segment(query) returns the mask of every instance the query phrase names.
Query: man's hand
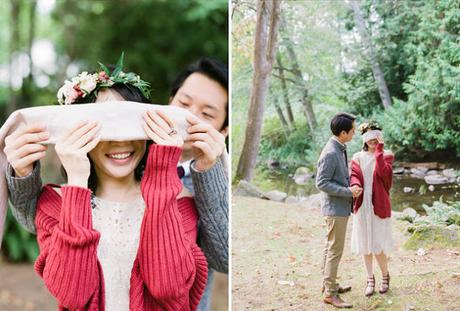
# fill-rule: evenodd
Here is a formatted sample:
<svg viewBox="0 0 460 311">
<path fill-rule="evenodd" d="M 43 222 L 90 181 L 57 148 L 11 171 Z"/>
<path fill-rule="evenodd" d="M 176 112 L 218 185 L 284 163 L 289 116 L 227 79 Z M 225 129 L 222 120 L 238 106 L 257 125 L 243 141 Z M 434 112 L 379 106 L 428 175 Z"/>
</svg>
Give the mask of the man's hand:
<svg viewBox="0 0 460 311">
<path fill-rule="evenodd" d="M 188 129 L 189 136 L 186 139 L 186 141 L 192 142 L 192 152 L 194 160 L 194 168 L 198 171 L 205 171 L 211 168 L 217 162 L 219 157 L 221 156 L 225 149 L 225 136 L 222 134 L 211 125 L 194 116 L 188 116 L 187 120 L 191 125 Z"/>
<path fill-rule="evenodd" d="M 35 124 L 23 127 L 16 130 L 10 135 L 5 138 L 5 145 L 4 152 L 8 160 L 14 171 L 16 177 L 23 177 L 28 175 L 32 172 L 35 162 L 45 157 L 47 148 L 47 146 L 39 143 L 46 141 L 49 137 L 49 133 L 45 131 L 45 127 L 40 125 Z"/>
<path fill-rule="evenodd" d="M 361 194 L 363 190 L 362 188 L 356 185 L 355 186 L 349 187 L 350 191 L 352 192 L 352 196 L 355 198 L 359 197 Z"/>
</svg>

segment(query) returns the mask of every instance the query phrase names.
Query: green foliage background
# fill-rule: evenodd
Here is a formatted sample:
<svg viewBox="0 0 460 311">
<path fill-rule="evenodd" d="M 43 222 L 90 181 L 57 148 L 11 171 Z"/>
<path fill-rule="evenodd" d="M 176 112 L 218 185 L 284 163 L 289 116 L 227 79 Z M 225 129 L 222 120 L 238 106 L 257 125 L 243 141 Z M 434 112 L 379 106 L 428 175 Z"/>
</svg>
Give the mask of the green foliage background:
<svg viewBox="0 0 460 311">
<path fill-rule="evenodd" d="M 419 161 L 446 159 L 457 162 L 460 152 L 460 3 L 454 0 L 426 1 L 393 0 L 383 1 L 362 1 L 362 7 L 368 30 L 392 97 L 393 105 L 390 109 L 383 109 L 370 64 L 365 55 L 357 33 L 351 8 L 343 1 L 316 1 L 284 2 L 282 6 L 283 17 L 286 21 L 289 36 L 292 42 L 319 126 L 313 132 L 308 128 L 301 103 L 302 90 L 295 85 L 298 80 L 288 69 L 293 67 L 281 36 L 279 36 L 279 51 L 288 81 L 289 100 L 293 108 L 296 127 L 287 138 L 274 106 L 276 101 L 284 108 L 284 98 L 275 62 L 270 83 L 270 96 L 266 103 L 262 139 L 258 157 L 259 162 L 258 169 L 264 168 L 267 161 L 276 160 L 293 167 L 302 165 L 314 168 L 321 149 L 330 136 L 329 121 L 334 114 L 344 110 L 358 116 L 357 124 L 373 118 L 383 124 L 386 147 L 396 153 L 397 159 Z M 232 154 L 233 170 L 236 166 L 243 141 L 251 88 L 253 31 L 255 24 L 255 1 L 236 1 L 232 17 L 233 53 L 233 118 L 240 122 L 233 123 Z M 359 133 L 348 147 L 349 155 L 362 148 Z"/>
</svg>

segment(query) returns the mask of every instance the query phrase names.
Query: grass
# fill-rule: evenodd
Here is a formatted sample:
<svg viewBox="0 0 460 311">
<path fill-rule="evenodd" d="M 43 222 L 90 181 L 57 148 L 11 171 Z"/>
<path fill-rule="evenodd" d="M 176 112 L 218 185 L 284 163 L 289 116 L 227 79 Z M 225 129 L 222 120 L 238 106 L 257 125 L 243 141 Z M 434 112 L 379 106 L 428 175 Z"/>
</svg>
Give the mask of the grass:
<svg viewBox="0 0 460 311">
<path fill-rule="evenodd" d="M 232 305 L 234 310 L 336 310 L 323 304 L 320 289 L 322 283 L 321 264 L 325 229 L 319 209 L 308 209 L 297 206 L 257 199 L 234 196 L 232 214 Z M 458 289 L 460 285 L 460 248 L 429 248 L 426 255 L 420 256 L 413 250 L 406 250 L 401 247 L 409 237 L 405 229 L 406 223 L 394 220 L 393 228 L 396 247 L 390 259 L 391 289 L 387 295 L 377 294 L 367 299 L 363 294 L 366 278 L 361 258 L 350 253 L 351 218 L 350 218 L 345 249 L 339 269 L 339 282 L 352 285 L 353 291 L 343 295 L 344 300 L 354 303 L 354 310 L 417 310 L 447 311 L 460 310 L 460 302 L 458 298 Z M 376 270 L 377 287 L 380 281 L 380 272 Z"/>
</svg>

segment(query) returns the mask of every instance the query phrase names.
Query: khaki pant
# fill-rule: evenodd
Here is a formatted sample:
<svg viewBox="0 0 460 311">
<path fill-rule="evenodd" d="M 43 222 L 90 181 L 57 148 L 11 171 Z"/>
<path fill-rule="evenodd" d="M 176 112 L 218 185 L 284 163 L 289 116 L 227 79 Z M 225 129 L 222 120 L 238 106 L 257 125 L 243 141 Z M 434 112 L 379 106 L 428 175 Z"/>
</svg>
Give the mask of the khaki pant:
<svg viewBox="0 0 460 311">
<path fill-rule="evenodd" d="M 325 288 L 325 296 L 331 296 L 337 294 L 338 286 L 336 281 L 338 268 L 339 263 L 343 253 L 348 217 L 336 216 L 325 216 L 325 220 L 327 229 L 326 243 L 324 251 L 322 271 L 323 275 L 323 280 Z"/>
</svg>

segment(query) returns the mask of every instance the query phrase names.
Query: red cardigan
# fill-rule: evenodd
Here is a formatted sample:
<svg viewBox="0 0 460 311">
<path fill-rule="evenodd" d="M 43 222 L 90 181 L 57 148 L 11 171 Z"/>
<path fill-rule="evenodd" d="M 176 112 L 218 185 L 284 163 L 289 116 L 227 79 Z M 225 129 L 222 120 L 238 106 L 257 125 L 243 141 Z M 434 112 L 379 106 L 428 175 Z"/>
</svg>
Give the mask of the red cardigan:
<svg viewBox="0 0 460 311">
<path fill-rule="evenodd" d="M 176 166 L 181 154 L 181 148 L 153 144 L 150 148 L 145 172 L 141 182 L 141 190 L 146 206 L 141 226 L 138 252 L 133 265 L 129 291 L 130 310 L 195 310 L 203 293 L 207 279 L 207 264 L 205 256 L 196 244 L 197 230 L 197 214 L 192 198 L 175 199 L 182 189 Z M 89 189 L 71 186 L 62 186 L 62 197 L 47 184 L 42 191 L 37 206 L 36 225 L 40 254 L 35 264 L 35 269 L 51 293 L 59 301 L 59 310 L 105 310 L 105 300 L 103 272 L 97 257 L 97 249 L 100 233 L 92 227 L 91 193 Z"/>
<path fill-rule="evenodd" d="M 384 145 L 383 143 L 377 145 L 375 153 L 376 162 L 373 177 L 372 197 L 372 201 L 374 208 L 374 213 L 381 218 L 386 218 L 391 217 L 391 212 L 390 191 L 392 184 L 392 165 L 394 158 L 393 154 L 384 155 L 383 149 Z M 352 166 L 350 184 L 352 186 L 357 185 L 362 188 L 364 188 L 364 180 L 362 171 L 359 164 L 356 161 L 352 160 L 351 165 Z M 361 206 L 363 201 L 363 193 L 358 198 L 354 199 L 354 213 L 356 213 Z"/>
</svg>

